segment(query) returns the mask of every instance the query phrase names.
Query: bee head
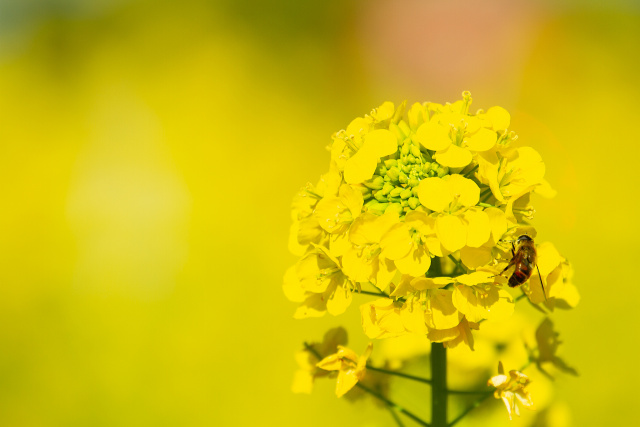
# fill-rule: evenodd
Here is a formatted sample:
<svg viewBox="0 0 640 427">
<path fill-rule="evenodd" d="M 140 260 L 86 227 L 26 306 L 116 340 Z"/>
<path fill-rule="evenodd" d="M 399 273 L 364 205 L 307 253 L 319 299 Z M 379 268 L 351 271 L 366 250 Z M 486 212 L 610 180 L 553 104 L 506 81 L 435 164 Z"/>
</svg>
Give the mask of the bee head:
<svg viewBox="0 0 640 427">
<path fill-rule="evenodd" d="M 518 243 L 520 243 L 524 241 L 530 241 L 534 240 L 527 235 L 522 235 L 518 237 L 517 242 Z"/>
</svg>

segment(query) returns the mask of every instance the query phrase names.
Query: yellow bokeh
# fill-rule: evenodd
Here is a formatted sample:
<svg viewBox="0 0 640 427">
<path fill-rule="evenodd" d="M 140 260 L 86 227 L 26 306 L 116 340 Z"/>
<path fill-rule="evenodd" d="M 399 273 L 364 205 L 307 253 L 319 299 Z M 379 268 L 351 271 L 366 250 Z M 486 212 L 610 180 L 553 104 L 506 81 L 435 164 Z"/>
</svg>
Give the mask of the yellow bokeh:
<svg viewBox="0 0 640 427">
<path fill-rule="evenodd" d="M 510 424 L 506 413 L 482 409 L 458 425 L 529 425 L 534 418 L 548 426 L 631 425 L 640 418 L 634 408 L 637 321 L 633 304 L 640 292 L 635 265 L 640 178 L 633 163 L 640 152 L 636 128 L 640 29 L 638 7 L 620 1 L 601 6 L 596 2 L 435 2 L 357 2 L 235 1 L 65 0 L 0 1 L 0 175 L 3 201 L 0 217 L 0 426 L 322 426 L 327 425 L 388 426 L 394 421 L 385 409 L 367 402 L 335 399 L 335 382 L 319 378 L 312 395 L 294 395 L 289 388 L 297 367 L 294 356 L 304 341 L 319 341 L 328 328 L 345 325 L 353 349 L 367 348 L 357 307 L 370 300 L 358 294 L 344 316 L 293 320 L 294 304 L 287 301 L 281 289 L 284 272 L 297 259 L 287 251 L 291 199 L 298 189 L 328 169 L 330 135 L 383 102 L 453 101 L 466 89 L 474 93 L 472 110 L 499 105 L 511 112 L 511 128 L 544 158 L 547 179 L 558 193 L 554 199 L 535 198 L 538 241 L 551 241 L 572 262 L 582 301 L 576 310 L 553 314 L 563 342 L 561 354 L 582 376 L 560 375 L 551 386 L 532 374 L 532 388 L 554 404 L 541 413 L 526 411 Z M 397 399 L 419 414 L 428 414 L 429 390 L 422 385 L 395 383 Z M 451 405 L 452 415 L 465 407 L 458 403 Z"/>
</svg>

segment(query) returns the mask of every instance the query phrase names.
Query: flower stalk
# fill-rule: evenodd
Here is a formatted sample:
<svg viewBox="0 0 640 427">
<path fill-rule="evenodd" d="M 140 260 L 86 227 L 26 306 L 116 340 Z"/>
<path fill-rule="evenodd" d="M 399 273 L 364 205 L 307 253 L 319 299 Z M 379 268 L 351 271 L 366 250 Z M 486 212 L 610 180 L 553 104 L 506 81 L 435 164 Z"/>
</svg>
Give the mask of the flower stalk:
<svg viewBox="0 0 640 427">
<path fill-rule="evenodd" d="M 434 343 L 431 344 L 431 357 L 430 357 L 432 381 L 432 400 L 431 404 L 432 414 L 432 423 L 433 427 L 447 427 L 447 402 L 448 398 L 447 381 L 447 350 L 442 343 Z"/>
</svg>

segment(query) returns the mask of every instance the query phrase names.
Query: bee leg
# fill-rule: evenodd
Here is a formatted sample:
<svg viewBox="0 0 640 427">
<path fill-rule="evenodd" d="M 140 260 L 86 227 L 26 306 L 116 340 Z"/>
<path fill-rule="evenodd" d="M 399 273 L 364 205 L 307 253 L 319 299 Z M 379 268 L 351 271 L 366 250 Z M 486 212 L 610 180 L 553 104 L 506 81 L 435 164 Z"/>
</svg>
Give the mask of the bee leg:
<svg viewBox="0 0 640 427">
<path fill-rule="evenodd" d="M 498 274 L 490 277 L 495 277 L 500 276 L 508 269 L 515 264 L 513 261 L 513 257 L 509 264 Z"/>
<path fill-rule="evenodd" d="M 515 257 L 515 246 L 513 242 L 514 241 L 511 241 L 512 247 L 511 252 L 512 250 L 512 257 Z"/>
<path fill-rule="evenodd" d="M 536 263 L 536 268 L 538 272 L 544 297 L 545 297 L 545 301 L 547 300 L 546 293 L 544 286 L 539 269 L 539 268 Z"/>
</svg>

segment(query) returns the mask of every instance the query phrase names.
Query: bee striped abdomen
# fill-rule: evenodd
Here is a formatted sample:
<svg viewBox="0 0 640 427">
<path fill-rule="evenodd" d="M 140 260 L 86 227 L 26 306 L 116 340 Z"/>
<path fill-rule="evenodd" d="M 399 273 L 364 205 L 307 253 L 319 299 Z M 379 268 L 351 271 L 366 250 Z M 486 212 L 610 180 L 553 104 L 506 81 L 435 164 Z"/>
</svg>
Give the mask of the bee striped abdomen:
<svg viewBox="0 0 640 427">
<path fill-rule="evenodd" d="M 514 271 L 514 272 L 509 279 L 509 286 L 512 287 L 516 287 L 525 283 L 530 276 L 530 270 L 529 270 L 525 268 L 522 268 L 519 270 Z"/>
</svg>

